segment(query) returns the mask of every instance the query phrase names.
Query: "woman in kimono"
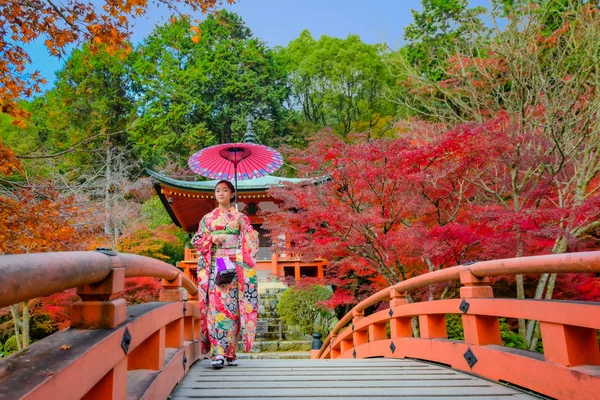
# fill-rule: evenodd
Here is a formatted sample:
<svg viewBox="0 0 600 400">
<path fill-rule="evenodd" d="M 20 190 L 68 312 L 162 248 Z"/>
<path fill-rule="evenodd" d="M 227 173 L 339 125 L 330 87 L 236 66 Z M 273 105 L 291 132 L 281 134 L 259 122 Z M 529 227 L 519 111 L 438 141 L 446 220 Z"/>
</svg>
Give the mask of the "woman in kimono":
<svg viewBox="0 0 600 400">
<path fill-rule="evenodd" d="M 255 268 L 255 259 L 258 248 L 258 234 L 251 225 L 248 217 L 231 206 L 231 202 L 235 197 L 235 189 L 229 181 L 222 180 L 215 186 L 215 197 L 218 204 L 217 208 L 203 217 L 196 235 L 192 239 L 192 243 L 199 253 L 198 268 L 199 302 L 202 327 L 201 338 L 203 355 L 210 353 L 212 368 L 219 369 L 226 365 L 237 366 L 236 347 L 240 337 L 247 353 L 251 348 L 255 337 L 258 306 L 258 288 Z M 227 257 L 234 262 L 236 269 L 236 276 L 231 283 L 220 285 L 216 284 L 216 257 Z"/>
</svg>

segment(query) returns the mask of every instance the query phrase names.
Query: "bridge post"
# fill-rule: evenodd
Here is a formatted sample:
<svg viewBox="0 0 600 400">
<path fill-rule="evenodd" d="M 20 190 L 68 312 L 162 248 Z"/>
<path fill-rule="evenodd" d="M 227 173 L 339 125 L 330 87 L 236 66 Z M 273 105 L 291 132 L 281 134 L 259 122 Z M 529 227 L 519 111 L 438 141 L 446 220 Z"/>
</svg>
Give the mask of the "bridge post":
<svg viewBox="0 0 600 400">
<path fill-rule="evenodd" d="M 71 328 L 82 329 L 109 329 L 113 328 L 126 321 L 126 300 L 117 297 L 124 291 L 125 269 L 119 266 L 113 268 L 107 278 L 102 281 L 95 284 L 86 285 L 77 288 L 77 293 L 82 299 L 72 305 L 71 312 Z"/>
<path fill-rule="evenodd" d="M 176 278 L 170 281 L 165 279 L 161 279 L 162 288 L 159 294 L 159 302 L 178 302 L 183 301 L 183 293 L 180 289 L 182 286 L 183 279 L 182 275 L 178 275 Z"/>
<path fill-rule="evenodd" d="M 331 349 L 330 353 L 330 357 L 331 359 L 335 359 L 339 357 L 341 353 L 339 348 L 335 348 L 333 345 L 337 338 L 337 335 L 333 334 L 335 335 L 331 335 L 330 341 L 329 344 Z"/>
<path fill-rule="evenodd" d="M 353 317 L 352 321 L 353 331 L 353 348 L 368 343 L 368 330 L 355 330 L 354 328 L 360 320 L 364 318 L 364 311 L 353 311 Z"/>
<path fill-rule="evenodd" d="M 462 318 L 465 341 L 468 344 L 479 345 L 502 344 L 499 321 L 497 317 L 493 316 L 468 315 L 468 309 L 467 313 L 463 314 Z M 489 277 L 480 278 L 475 276 L 468 270 L 460 271 L 460 281 L 464 286 L 460 288 L 460 296 L 462 299 L 479 298 L 493 298 L 493 291 L 491 286 L 489 286 Z"/>
<path fill-rule="evenodd" d="M 544 356 L 546 361 L 571 367 L 579 365 L 600 365 L 600 357 L 598 340 L 595 329 L 591 328 L 573 326 L 541 321 L 540 326 L 544 348 Z"/>
<path fill-rule="evenodd" d="M 390 338 L 392 339 L 406 337 L 412 337 L 411 317 L 394 317 L 393 308 L 406 304 L 409 304 L 405 293 L 400 293 L 394 289 L 390 289 L 390 309 L 392 312 L 392 316 L 390 319 Z"/>
</svg>

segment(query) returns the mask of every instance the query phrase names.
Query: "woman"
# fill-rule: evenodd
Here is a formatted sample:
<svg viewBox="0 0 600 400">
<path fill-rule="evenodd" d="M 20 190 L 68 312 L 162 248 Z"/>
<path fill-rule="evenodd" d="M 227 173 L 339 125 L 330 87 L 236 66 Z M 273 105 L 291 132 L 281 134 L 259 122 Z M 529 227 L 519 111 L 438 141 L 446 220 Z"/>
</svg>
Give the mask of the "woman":
<svg viewBox="0 0 600 400">
<path fill-rule="evenodd" d="M 255 337 L 258 305 L 258 289 L 256 272 L 254 268 L 256 255 L 258 248 L 258 233 L 253 229 L 247 216 L 241 213 L 230 205 L 235 196 L 235 189 L 229 181 L 220 180 L 215 187 L 215 197 L 218 204 L 217 208 L 202 218 L 197 233 L 191 241 L 199 253 L 198 268 L 199 301 L 202 327 L 201 337 L 203 354 L 210 353 L 213 367 L 220 370 L 226 363 L 231 366 L 237 365 L 236 349 L 238 338 L 242 338 L 246 353 L 250 350 Z M 227 257 L 234 262 L 236 269 L 236 276 L 230 284 L 217 285 L 215 281 L 216 261 L 217 257 Z"/>
</svg>

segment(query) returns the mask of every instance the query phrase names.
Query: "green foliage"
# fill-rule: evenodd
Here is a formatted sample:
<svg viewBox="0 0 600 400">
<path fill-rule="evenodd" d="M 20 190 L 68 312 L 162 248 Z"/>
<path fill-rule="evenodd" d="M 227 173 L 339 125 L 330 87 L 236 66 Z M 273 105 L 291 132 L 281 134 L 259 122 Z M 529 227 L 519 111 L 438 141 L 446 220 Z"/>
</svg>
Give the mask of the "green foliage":
<svg viewBox="0 0 600 400">
<path fill-rule="evenodd" d="M 332 312 L 319 303 L 330 299 L 333 293 L 330 288 L 314 284 L 301 287 L 293 287 L 288 289 L 281 294 L 278 304 L 278 311 L 281 319 L 285 324 L 290 325 L 298 326 L 303 334 L 310 335 L 319 331 L 325 338 L 329 333 L 334 316 Z"/>
<path fill-rule="evenodd" d="M 4 352 L 5 356 L 13 353 L 17 351 L 18 351 L 18 347 L 17 340 L 15 336 L 11 336 L 4 344 Z"/>
<path fill-rule="evenodd" d="M 508 347 L 522 349 L 527 349 L 527 347 L 524 340 L 518 333 L 514 332 L 506 322 L 505 318 L 500 318 L 499 321 L 500 325 L 501 335 L 503 345 Z"/>
<path fill-rule="evenodd" d="M 0 353 L 3 353 L 4 347 L 4 345 L 1 341 L 0 343 Z"/>
<path fill-rule="evenodd" d="M 486 9 L 481 6 L 470 8 L 467 0 L 422 0 L 423 8 L 421 12 L 412 10 L 414 22 L 406 27 L 404 37 L 409 44 L 400 51 L 409 64 L 421 71 L 432 80 L 437 81 L 445 78 L 443 70 L 446 65 L 449 55 L 462 48 L 467 43 L 484 39 L 487 32 L 481 18 Z"/>
<path fill-rule="evenodd" d="M 293 107 L 301 116 L 301 122 L 308 122 L 317 127 L 330 126 L 343 134 L 353 131 L 365 131 L 374 130 L 376 135 L 380 135 L 389 121 L 387 117 L 395 114 L 395 105 L 383 98 L 384 91 L 394 86 L 394 81 L 387 69 L 380 55 L 378 46 L 366 44 L 356 35 L 350 35 L 345 39 L 323 36 L 316 42 L 307 29 L 278 54 L 286 65 L 292 89 Z"/>
<path fill-rule="evenodd" d="M 454 314 L 447 314 L 446 317 L 446 325 L 447 329 L 448 339 L 457 340 L 464 340 L 464 334 L 463 330 L 462 319 L 460 315 Z"/>
<path fill-rule="evenodd" d="M 250 114 L 257 118 L 254 127 L 259 138 L 266 144 L 274 136 L 284 132 L 284 115 L 283 102 L 288 95 L 285 76 L 272 51 L 261 41 L 255 38 L 238 15 L 224 10 L 216 14 L 211 14 L 197 26 L 193 26 L 188 18 L 177 19 L 155 29 L 136 50 L 132 73 L 135 94 L 139 101 L 140 120 L 131 134 L 132 144 L 146 164 L 153 165 L 163 163 L 169 158 L 184 164 L 190 154 L 203 147 L 221 142 L 241 140 L 246 125 L 245 118 Z"/>
<path fill-rule="evenodd" d="M 519 18 L 527 15 L 533 13 L 541 20 L 544 27 L 544 34 L 548 35 L 560 28 L 564 22 L 570 20 L 579 9 L 587 3 L 597 3 L 597 0 L 592 2 L 581 0 L 492 0 L 496 13 L 505 17 Z"/>
<path fill-rule="evenodd" d="M 36 129 L 40 140 L 36 147 L 40 147 L 46 154 L 63 154 L 58 158 L 52 158 L 53 168 L 72 181 L 81 179 L 81 176 L 87 174 L 94 175 L 104 167 L 105 146 L 116 146 L 123 152 L 127 145 L 127 129 L 135 118 L 135 112 L 129 76 L 131 58 L 121 53 L 110 54 L 101 48 L 93 53 L 87 45 L 74 50 L 66 61 L 63 68 L 56 73 L 55 87 L 31 103 L 31 123 Z"/>
<path fill-rule="evenodd" d="M 143 217 L 147 220 L 149 224 L 149 228 L 153 229 L 161 225 L 168 225 L 172 224 L 172 220 L 162 203 L 158 196 L 152 196 L 151 198 L 142 204 L 141 208 Z"/>
<path fill-rule="evenodd" d="M 510 327 L 505 318 L 499 318 L 501 337 L 503 346 L 520 349 L 528 349 L 522 337 Z M 448 337 L 449 339 L 458 340 L 464 340 L 464 336 L 462 320 L 461 316 L 456 314 L 448 314 L 446 317 L 446 322 Z M 536 347 L 536 351 L 543 353 L 543 345 L 540 339 Z"/>
</svg>

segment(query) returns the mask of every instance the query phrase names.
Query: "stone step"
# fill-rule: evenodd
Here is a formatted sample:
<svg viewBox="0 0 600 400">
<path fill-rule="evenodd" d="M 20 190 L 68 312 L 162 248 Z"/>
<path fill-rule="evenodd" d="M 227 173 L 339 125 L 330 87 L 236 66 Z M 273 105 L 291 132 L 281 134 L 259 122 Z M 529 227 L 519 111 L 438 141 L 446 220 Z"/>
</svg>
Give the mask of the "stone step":
<svg viewBox="0 0 600 400">
<path fill-rule="evenodd" d="M 280 336 L 279 332 L 264 332 L 258 333 L 257 331 L 256 335 L 256 339 L 263 341 L 274 341 L 281 340 L 286 336 L 284 335 Z"/>
<path fill-rule="evenodd" d="M 311 341 L 255 341 L 251 350 L 251 353 L 268 352 L 291 351 L 310 351 Z"/>
<path fill-rule="evenodd" d="M 276 352 L 254 353 L 237 353 L 237 357 L 241 360 L 254 359 L 310 359 L 310 351 L 289 351 L 287 352 Z"/>
</svg>

